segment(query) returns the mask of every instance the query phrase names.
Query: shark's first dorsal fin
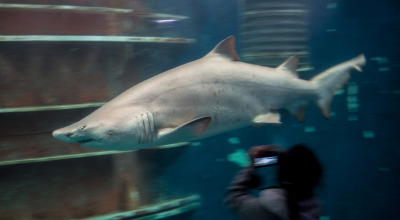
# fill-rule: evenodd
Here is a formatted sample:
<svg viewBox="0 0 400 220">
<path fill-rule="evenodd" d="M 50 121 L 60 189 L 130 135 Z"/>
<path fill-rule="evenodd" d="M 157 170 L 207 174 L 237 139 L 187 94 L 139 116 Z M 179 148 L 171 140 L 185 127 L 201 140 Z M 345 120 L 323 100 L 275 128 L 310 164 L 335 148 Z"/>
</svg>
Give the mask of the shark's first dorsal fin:
<svg viewBox="0 0 400 220">
<path fill-rule="evenodd" d="M 227 59 L 235 61 L 239 61 L 239 57 L 236 51 L 235 44 L 235 37 L 233 36 L 231 36 L 222 41 L 209 53 L 204 57 L 221 56 Z"/>
<path fill-rule="evenodd" d="M 288 73 L 293 76 L 297 78 L 299 78 L 297 70 L 296 70 L 298 66 L 299 61 L 299 57 L 298 55 L 294 55 L 287 59 L 287 60 L 275 69 Z"/>
</svg>

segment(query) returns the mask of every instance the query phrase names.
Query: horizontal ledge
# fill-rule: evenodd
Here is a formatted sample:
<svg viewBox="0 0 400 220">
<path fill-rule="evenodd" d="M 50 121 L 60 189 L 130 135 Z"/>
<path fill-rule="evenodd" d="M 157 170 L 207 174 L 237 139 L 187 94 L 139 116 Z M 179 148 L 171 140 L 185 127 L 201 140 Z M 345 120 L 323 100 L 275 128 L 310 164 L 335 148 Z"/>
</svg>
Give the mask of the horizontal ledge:
<svg viewBox="0 0 400 220">
<path fill-rule="evenodd" d="M 130 16 L 138 16 L 147 18 L 158 19 L 176 19 L 181 20 L 190 18 L 188 16 L 176 15 L 171 14 L 155 13 L 131 13 Z"/>
<path fill-rule="evenodd" d="M 241 14 L 244 16 L 249 16 L 258 15 L 260 14 L 266 16 L 284 15 L 291 14 L 304 14 L 309 13 L 309 10 L 299 9 L 287 9 L 285 10 L 245 10 L 247 11 Z"/>
<path fill-rule="evenodd" d="M 147 216 L 135 218 L 136 217 L 134 217 L 130 219 L 141 220 L 155 220 L 167 218 L 172 216 L 181 214 L 195 209 L 200 207 L 202 203 L 198 202 L 194 202 L 187 205 L 170 210 L 159 213 L 154 214 Z M 110 219 L 111 220 L 118 220 L 117 216 L 116 218 Z M 98 220 L 105 220 L 103 219 L 95 219 Z"/>
<path fill-rule="evenodd" d="M 279 28 L 284 27 L 278 25 L 285 25 L 301 27 L 308 25 L 308 23 L 307 21 L 303 21 L 285 20 L 267 20 L 265 21 L 257 21 L 245 22 L 239 27 L 247 29 L 246 28 L 258 27 L 256 28 L 267 26 L 279 26 Z"/>
<path fill-rule="evenodd" d="M 256 45 L 252 46 L 246 45 L 247 46 L 243 49 L 241 50 L 246 51 L 254 52 L 261 51 L 269 51 L 267 50 L 276 51 L 288 51 L 288 49 L 290 53 L 290 50 L 307 50 L 308 48 L 308 46 L 304 45 L 280 45 L 274 46 Z"/>
<path fill-rule="evenodd" d="M 277 56 L 276 58 L 272 57 L 245 57 L 242 59 L 244 63 L 245 62 L 255 64 L 254 62 L 265 64 L 276 65 L 280 65 L 290 57 L 291 56 Z M 305 61 L 301 62 L 297 65 L 306 65 L 310 63 L 306 61 Z M 300 56 L 300 60 L 301 59 L 307 58 L 307 56 Z"/>
<path fill-rule="evenodd" d="M 102 152 L 83 153 L 79 154 L 65 155 L 59 156 L 55 156 L 39 158 L 25 159 L 15 160 L 0 162 L 0 166 L 9 165 L 21 164 L 28 163 L 42 162 L 58 160 L 69 159 L 86 157 L 95 156 L 108 155 L 112 154 L 125 153 L 129 151 L 100 151 Z"/>
<path fill-rule="evenodd" d="M 62 110 L 71 109 L 84 108 L 95 107 L 99 107 L 105 104 L 107 102 L 103 102 L 99 103 L 91 103 L 79 104 L 63 105 L 43 106 L 27 107 L 7 108 L 0 108 L 0 113 L 4 113 L 23 112 L 44 111 L 55 110 Z"/>
<path fill-rule="evenodd" d="M 253 35 L 270 34 L 278 34 L 287 33 L 291 34 L 296 33 L 308 33 L 307 29 L 303 28 L 304 29 L 289 29 L 275 28 L 277 29 L 267 30 L 260 30 L 244 31 L 239 34 L 246 35 Z"/>
<path fill-rule="evenodd" d="M 75 11 L 79 11 L 93 13 L 129 13 L 133 12 L 133 9 L 121 9 L 117 8 L 99 7 L 76 6 L 66 5 L 50 5 L 28 4 L 14 4 L 0 3 L 0 10 L 3 9 L 35 9 L 56 10 L 62 10 Z"/>
<path fill-rule="evenodd" d="M 245 53 L 240 57 L 267 57 L 271 56 L 274 57 L 278 57 L 282 56 L 289 57 L 295 55 L 308 55 L 310 54 L 309 51 L 304 51 L 290 52 L 292 51 L 286 52 L 286 51 L 284 52 L 257 52 L 249 53 Z"/>
<path fill-rule="evenodd" d="M 136 210 L 122 212 L 118 212 L 111 214 L 86 218 L 80 220 L 112 220 L 125 219 L 130 218 L 128 219 L 145 220 L 150 220 L 161 219 L 180 214 L 197 208 L 201 205 L 200 202 L 201 197 L 198 195 L 194 195 L 181 199 L 177 199 L 162 203 L 154 205 L 150 205 L 144 208 Z"/>
<path fill-rule="evenodd" d="M 11 165 L 29 163 L 43 162 L 50 161 L 59 160 L 70 159 L 88 157 L 96 156 L 109 155 L 123 153 L 132 152 L 136 150 L 131 150 L 129 151 L 108 151 L 94 152 L 88 153 L 74 154 L 68 155 L 54 156 L 39 158 L 24 159 L 7 161 L 0 162 L 0 166 Z M 166 145 L 162 145 L 157 147 L 148 148 L 151 149 L 166 149 L 170 148 L 187 146 L 191 144 L 190 142 L 180 142 L 178 143 Z"/>
<path fill-rule="evenodd" d="M 263 2 L 265 3 L 260 3 L 250 4 L 248 3 L 245 8 L 248 10 L 249 9 L 254 8 L 258 9 L 263 8 L 305 8 L 306 6 L 306 4 L 304 3 L 279 3 Z"/>
<path fill-rule="evenodd" d="M 0 10 L 5 10 L 9 9 L 14 10 L 44 10 L 49 11 L 53 10 L 60 11 L 65 11 L 81 13 L 104 14 L 108 14 L 112 13 L 117 14 L 124 14 L 128 16 L 137 16 L 158 19 L 162 18 L 167 19 L 187 19 L 190 17 L 186 16 L 158 13 L 135 13 L 133 9 L 112 8 L 106 7 L 92 7 L 84 6 L 62 5 L 50 5 L 28 4 L 14 4 L 0 3 Z"/>
<path fill-rule="evenodd" d="M 0 35 L 0 41 L 37 41 L 67 41 L 90 42 L 128 42 L 151 43 L 193 43 L 197 41 L 195 39 L 187 38 L 172 38 L 164 37 L 130 36 L 81 36 L 65 35 L 61 36 L 53 35 Z"/>
<path fill-rule="evenodd" d="M 242 41 L 244 44 L 257 43 L 277 42 L 307 42 L 308 40 L 308 38 L 294 38 L 286 37 L 288 38 L 280 37 L 266 37 L 262 38 L 250 38 L 242 40 Z"/>
</svg>

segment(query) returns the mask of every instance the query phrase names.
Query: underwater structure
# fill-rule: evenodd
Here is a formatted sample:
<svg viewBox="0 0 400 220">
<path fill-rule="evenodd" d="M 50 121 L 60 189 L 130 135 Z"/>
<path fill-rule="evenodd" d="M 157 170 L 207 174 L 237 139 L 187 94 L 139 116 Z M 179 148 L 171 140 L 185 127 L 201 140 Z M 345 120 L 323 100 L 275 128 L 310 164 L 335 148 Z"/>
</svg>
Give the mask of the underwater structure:
<svg viewBox="0 0 400 220">
<path fill-rule="evenodd" d="M 298 71 L 304 71 L 313 70 L 309 60 L 309 52 L 308 44 L 309 38 L 308 34 L 309 18 L 308 0 L 270 0 L 266 1 L 260 0 L 244 0 L 239 2 L 240 26 L 240 38 L 243 45 L 241 57 L 244 62 L 271 67 L 277 67 L 289 57 L 295 54 L 299 56 L 300 60 L 298 68 Z"/>
<path fill-rule="evenodd" d="M 1 135 L 0 140 L 0 215 L 2 219 L 98 219 L 98 215 L 103 219 L 143 218 L 154 219 L 191 214 L 200 204 L 200 196 L 183 192 L 178 196 L 169 194 L 170 188 L 162 178 L 163 169 L 171 162 L 188 143 L 138 152 L 124 152 L 102 151 L 54 142 L 50 131 L 66 123 L 70 123 L 87 114 L 127 88 L 159 72 L 157 65 L 145 66 L 143 60 L 157 60 L 158 53 L 174 58 L 172 51 L 183 51 L 196 40 L 178 36 L 174 31 L 155 28 L 165 20 L 173 20 L 177 22 L 188 17 L 177 15 L 156 13 L 143 1 L 136 0 L 124 1 L 22 1 L 0 3 L 0 131 Z"/>
</svg>

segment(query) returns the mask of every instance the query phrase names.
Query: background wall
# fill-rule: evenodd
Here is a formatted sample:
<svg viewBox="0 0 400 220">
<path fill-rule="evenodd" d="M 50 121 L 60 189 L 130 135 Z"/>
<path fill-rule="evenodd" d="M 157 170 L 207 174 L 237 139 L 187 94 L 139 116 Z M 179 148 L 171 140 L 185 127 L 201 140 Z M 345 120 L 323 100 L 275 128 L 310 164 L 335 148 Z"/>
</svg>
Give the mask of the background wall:
<svg viewBox="0 0 400 220">
<path fill-rule="evenodd" d="M 273 143 L 279 143 L 287 147 L 300 142 L 306 143 L 313 148 L 323 163 L 325 170 L 324 184 L 319 192 L 323 207 L 322 215 L 335 219 L 397 219 L 400 213 L 397 207 L 400 202 L 399 171 L 398 123 L 399 117 L 397 110 L 400 99 L 400 51 L 398 50 L 400 42 L 400 21 L 399 6 L 392 0 L 376 1 L 368 0 L 362 1 L 346 0 L 330 1 L 324 0 L 320 1 L 312 0 L 310 4 L 310 34 L 311 62 L 316 69 L 308 73 L 301 73 L 301 78 L 309 78 L 332 66 L 363 53 L 367 56 L 367 64 L 362 73 L 355 72 L 341 95 L 336 95 L 332 104 L 333 115 L 329 121 L 324 119 L 317 108 L 313 103 L 308 106 L 306 121 L 301 124 L 285 111 L 282 112 L 282 126 L 265 126 L 261 128 L 245 128 L 203 140 L 196 146 L 188 147 L 165 174 L 169 182 L 183 192 L 199 192 L 203 197 L 202 207 L 193 219 L 236 219 L 223 205 L 224 191 L 234 175 L 240 168 L 237 164 L 227 161 L 227 155 L 242 149 L 246 150 L 252 146 Z M 238 17 L 235 1 L 223 0 L 194 0 L 190 2 L 184 1 L 175 1 L 177 5 L 183 4 L 182 11 L 192 17 L 187 30 L 199 41 L 176 63 L 181 64 L 201 57 L 207 53 L 221 40 L 230 35 L 238 35 Z M 241 142 L 232 145 L 228 140 L 238 140 Z"/>
</svg>

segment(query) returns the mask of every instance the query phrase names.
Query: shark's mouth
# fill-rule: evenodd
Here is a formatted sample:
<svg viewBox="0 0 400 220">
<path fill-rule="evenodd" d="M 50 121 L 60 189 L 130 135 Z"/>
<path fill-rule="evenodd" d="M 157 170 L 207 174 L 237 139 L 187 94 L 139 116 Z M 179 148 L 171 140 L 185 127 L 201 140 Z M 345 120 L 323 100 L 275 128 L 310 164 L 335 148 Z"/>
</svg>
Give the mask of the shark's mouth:
<svg viewBox="0 0 400 220">
<path fill-rule="evenodd" d="M 92 139 L 87 139 L 85 140 L 84 140 L 77 142 L 81 145 L 89 143 L 96 140 Z"/>
</svg>

